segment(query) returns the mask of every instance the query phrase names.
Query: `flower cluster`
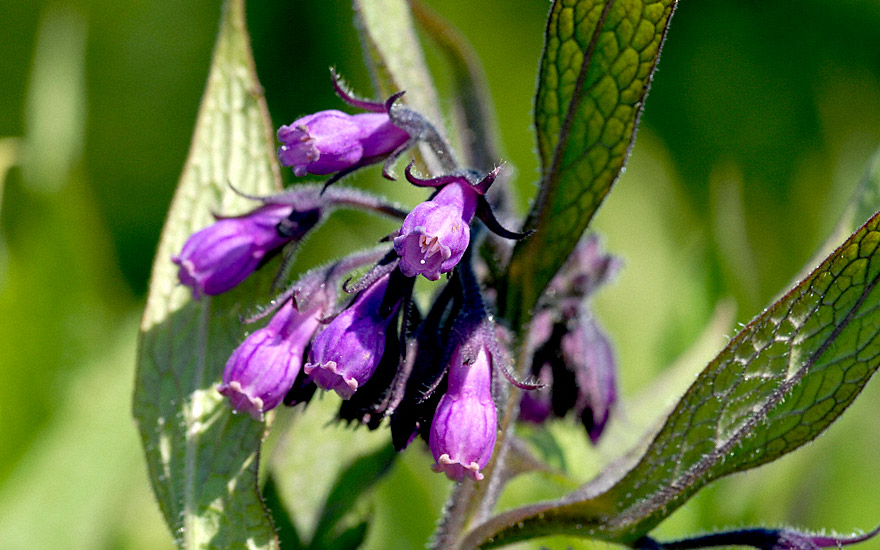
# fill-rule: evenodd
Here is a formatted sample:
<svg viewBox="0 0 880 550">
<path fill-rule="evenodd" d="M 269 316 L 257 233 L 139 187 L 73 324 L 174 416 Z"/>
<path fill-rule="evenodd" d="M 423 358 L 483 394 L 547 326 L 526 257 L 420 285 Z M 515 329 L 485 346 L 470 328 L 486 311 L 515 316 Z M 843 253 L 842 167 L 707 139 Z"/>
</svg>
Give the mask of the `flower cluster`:
<svg viewBox="0 0 880 550">
<path fill-rule="evenodd" d="M 601 252 L 597 238 L 593 234 L 580 242 L 567 263 L 553 280 L 542 302 L 542 308 L 534 317 L 529 335 L 529 346 L 532 353 L 532 374 L 542 382 L 543 388 L 523 394 L 520 407 L 520 419 L 529 422 L 540 423 L 552 416 L 565 417 L 571 410 L 580 418 L 592 443 L 596 443 L 604 431 L 617 397 L 616 376 L 616 362 L 611 344 L 589 309 L 587 299 L 600 286 L 613 276 L 619 265 L 616 259 Z"/>
<path fill-rule="evenodd" d="M 517 382 L 507 369 L 508 354 L 497 335 L 504 330 L 493 322 L 478 279 L 481 258 L 473 252 L 486 230 L 511 240 L 525 236 L 501 227 L 485 194 L 499 176 L 498 168 L 487 173 L 458 169 L 426 179 L 415 174 L 411 162 L 404 171 L 408 183 L 433 190 L 431 197 L 408 212 L 383 199 L 348 188 L 328 187 L 346 175 L 367 165 L 384 162 L 383 174 L 390 180 L 393 161 L 408 148 L 424 140 L 448 158 L 453 158 L 433 126 L 418 114 L 396 103 L 400 93 L 381 103 L 355 99 L 333 76 L 337 92 L 348 104 L 369 112 L 351 115 L 333 109 L 309 115 L 279 129 L 278 159 L 298 176 L 309 174 L 331 176 L 322 184 L 300 184 L 285 193 L 268 197 L 250 197 L 263 203 L 249 214 L 221 219 L 191 236 L 173 261 L 179 266 L 179 279 L 196 297 L 221 294 L 235 287 L 277 253 L 288 252 L 337 207 L 353 207 L 401 219 L 400 228 L 375 250 L 354 254 L 304 274 L 250 322 L 272 316 L 264 326 L 252 332 L 229 357 L 218 390 L 236 411 L 246 412 L 258 420 L 281 403 L 292 405 L 308 401 L 318 389 L 335 392 L 343 399 L 338 418 L 376 428 L 387 418 L 396 449 L 404 449 L 419 435 L 427 441 L 436 462 L 434 469 L 454 480 L 481 479 L 495 447 L 497 427 L 496 403 L 505 389 L 499 374 L 514 384 L 531 390 L 538 386 Z M 562 346 L 570 356 L 589 357 L 611 356 L 609 347 L 593 324 L 562 334 Z M 577 381 L 587 397 L 576 399 L 580 411 L 592 410 L 598 424 L 604 425 L 605 417 L 595 416 L 608 392 L 587 389 L 607 386 L 594 368 L 584 367 L 585 378 Z M 438 282 L 444 274 L 446 279 L 427 311 L 421 311 L 412 298 L 416 277 Z M 367 268 L 359 280 L 342 280 L 355 270 Z M 352 297 L 339 301 L 339 288 Z M 537 404 L 545 397 L 537 393 L 533 399 Z M 553 366 L 549 377 L 560 378 Z M 549 376 L 539 369 L 536 373 L 542 379 Z"/>
</svg>

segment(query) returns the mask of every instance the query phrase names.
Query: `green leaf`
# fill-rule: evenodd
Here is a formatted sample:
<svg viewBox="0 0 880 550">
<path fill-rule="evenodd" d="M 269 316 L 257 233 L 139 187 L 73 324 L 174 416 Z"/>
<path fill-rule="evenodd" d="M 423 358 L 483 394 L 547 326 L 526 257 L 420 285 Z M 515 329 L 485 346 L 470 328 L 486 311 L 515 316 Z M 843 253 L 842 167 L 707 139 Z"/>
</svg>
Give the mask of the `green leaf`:
<svg viewBox="0 0 880 550">
<path fill-rule="evenodd" d="M 442 132 L 442 117 L 438 107 L 437 93 L 425 62 L 423 52 L 414 30 L 411 14 L 406 0 L 354 0 L 355 22 L 360 34 L 374 86 L 383 99 L 397 92 L 406 91 L 402 101 L 423 115 Z M 452 159 L 437 158 L 426 145 L 420 145 L 419 149 L 432 172 L 449 171 L 455 167 L 448 164 Z"/>
<path fill-rule="evenodd" d="M 335 538 L 328 542 L 327 546 L 315 547 L 328 550 L 354 550 L 361 547 L 366 538 L 369 527 L 369 522 L 364 521 L 345 530 Z"/>
<path fill-rule="evenodd" d="M 515 328 L 524 321 L 543 290 L 574 248 L 601 202 L 621 172 L 634 141 L 638 120 L 651 80 L 668 25 L 677 0 L 555 0 L 549 17 L 535 103 L 535 122 L 542 175 L 539 191 L 525 227 L 537 231 L 530 238 L 518 243 L 511 262 L 504 314 Z"/>
<path fill-rule="evenodd" d="M 265 504 L 272 514 L 273 522 L 279 541 L 285 550 L 301 550 L 305 548 L 301 540 L 297 529 L 291 516 L 291 511 L 287 509 L 282 500 L 275 479 L 276 475 L 270 474 L 266 480 L 263 489 L 263 496 Z"/>
<path fill-rule="evenodd" d="M 341 520 L 352 508 L 356 502 L 389 472 L 397 454 L 393 446 L 389 443 L 383 447 L 369 454 L 358 458 L 344 470 L 340 473 L 328 495 L 321 516 L 318 521 L 310 547 L 316 549 L 328 547 L 339 534 L 338 529 Z M 361 541 L 366 532 L 366 528 L 361 535 Z"/>
<path fill-rule="evenodd" d="M 476 529 L 467 548 L 490 541 L 497 545 L 529 537 L 561 532 L 629 544 L 642 536 L 710 481 L 772 461 L 819 436 L 853 401 L 880 364 L 880 216 L 876 215 L 834 252 L 813 273 L 744 328 L 695 380 L 635 466 L 610 488 L 601 493 L 588 486 L 558 502 L 540 504 L 508 512 Z"/>
<path fill-rule="evenodd" d="M 414 18 L 436 46 L 444 53 L 450 69 L 453 83 L 453 100 L 456 107 L 450 110 L 456 122 L 456 133 L 464 143 L 462 153 L 468 166 L 483 171 L 490 171 L 499 160 L 496 118 L 485 73 L 480 59 L 465 36 L 453 25 L 420 1 L 411 1 L 410 5 Z"/>
<path fill-rule="evenodd" d="M 433 121 L 440 121 L 436 91 L 425 63 L 421 47 L 416 36 L 409 8 L 405 0 L 354 0 L 356 23 L 362 39 L 374 86 L 384 98 L 400 91 L 406 90 L 405 102 Z"/>
<path fill-rule="evenodd" d="M 880 202 L 880 148 L 874 153 L 861 177 L 858 185 L 845 209 L 843 214 L 832 232 L 811 260 L 807 262 L 806 267 L 801 275 L 805 276 L 813 266 L 830 253 L 841 239 L 855 231 L 857 227 L 874 214 L 875 210 Z"/>
<path fill-rule="evenodd" d="M 142 439 L 153 489 L 179 548 L 278 548 L 276 536 L 257 489 L 258 451 L 266 426 L 244 415 L 235 415 L 215 389 L 229 354 L 240 341 L 244 332 L 238 317 L 270 274 L 263 273 L 223 296 L 192 301 L 190 290 L 179 285 L 171 256 L 179 251 L 190 234 L 214 221 L 211 213 L 238 214 L 255 206 L 232 191 L 229 184 L 248 194 L 268 194 L 280 188 L 280 179 L 273 152 L 271 128 L 260 85 L 256 78 L 245 23 L 244 0 L 226 2 L 206 89 L 199 112 L 191 148 L 161 236 L 142 322 L 133 410 Z"/>
</svg>

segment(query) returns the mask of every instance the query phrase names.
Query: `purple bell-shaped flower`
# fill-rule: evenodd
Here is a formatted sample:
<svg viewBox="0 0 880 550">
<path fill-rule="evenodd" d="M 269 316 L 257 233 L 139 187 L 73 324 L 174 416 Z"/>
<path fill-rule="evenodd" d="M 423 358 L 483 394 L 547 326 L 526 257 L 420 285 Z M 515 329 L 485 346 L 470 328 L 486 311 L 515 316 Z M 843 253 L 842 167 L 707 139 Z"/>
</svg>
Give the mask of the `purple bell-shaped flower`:
<svg viewBox="0 0 880 550">
<path fill-rule="evenodd" d="M 198 299 L 202 295 L 217 295 L 233 288 L 250 275 L 267 255 L 290 241 L 292 237 L 280 235 L 277 229 L 278 223 L 288 218 L 294 210 L 293 206 L 281 204 L 267 204 L 243 216 L 224 218 L 190 236 L 184 245 L 179 255 L 172 257 L 172 261 L 179 266 L 178 276 L 181 283 L 192 288 L 194 297 Z"/>
<path fill-rule="evenodd" d="M 299 312 L 290 299 L 275 314 L 266 326 L 252 333 L 233 353 L 227 362 L 218 391 L 229 398 L 231 404 L 236 411 L 246 412 L 261 421 L 264 413 L 278 406 L 292 386 L 301 368 L 305 348 L 317 329 L 322 308 L 313 308 L 307 312 Z"/>
<path fill-rule="evenodd" d="M 436 462 L 432 469 L 438 472 L 444 472 L 451 480 L 460 481 L 466 475 L 478 481 L 483 478 L 481 470 L 487 465 L 492 455 L 497 435 L 497 411 L 491 394 L 492 378 L 491 354 L 486 345 L 481 342 L 477 345 L 461 345 L 456 348 L 449 365 L 447 390 L 438 404 L 430 429 L 429 445 Z"/>
<path fill-rule="evenodd" d="M 431 200 L 418 204 L 403 222 L 399 236 L 394 239 L 394 249 L 401 256 L 400 269 L 405 276 L 412 277 L 420 274 L 430 280 L 438 280 L 441 274 L 451 271 L 461 259 L 469 243 L 470 233 L 469 225 L 475 214 L 479 195 L 471 189 L 467 182 L 455 181 L 445 185 Z"/>
<path fill-rule="evenodd" d="M 617 399 L 616 361 L 611 344 L 592 316 L 581 307 L 574 328 L 561 336 L 561 349 L 563 361 L 574 374 L 578 395 L 574 408 L 578 413 L 592 443 L 596 444 L 604 430 Z"/>
<path fill-rule="evenodd" d="M 310 353 L 310 360 L 303 369 L 322 388 L 335 391 L 344 399 L 350 398 L 360 386 L 367 382 L 375 371 L 384 351 L 386 332 L 399 308 L 399 302 L 393 306 L 388 314 L 383 316 L 382 303 L 389 285 L 389 276 L 386 275 L 371 286 L 360 293 L 353 303 L 328 324 L 315 338 Z"/>
<path fill-rule="evenodd" d="M 309 173 L 317 175 L 327 175 L 379 160 L 391 154 L 410 140 L 409 134 L 392 123 L 387 113 L 365 113 L 352 115 L 336 110 L 325 110 L 301 118 L 288 125 L 281 126 L 277 133 L 277 138 L 282 144 L 277 153 L 282 166 L 292 167 L 295 175 L 301 177 Z"/>
</svg>

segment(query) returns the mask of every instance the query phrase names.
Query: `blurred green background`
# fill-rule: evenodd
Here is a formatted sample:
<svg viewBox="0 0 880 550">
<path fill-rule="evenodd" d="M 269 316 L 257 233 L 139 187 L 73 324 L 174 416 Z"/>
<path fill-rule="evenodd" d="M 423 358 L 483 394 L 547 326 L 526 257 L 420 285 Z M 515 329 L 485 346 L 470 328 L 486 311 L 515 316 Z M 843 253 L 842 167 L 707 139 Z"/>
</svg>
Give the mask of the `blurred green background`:
<svg viewBox="0 0 880 550">
<path fill-rule="evenodd" d="M 162 549 L 172 547 L 149 490 L 130 406 L 138 318 L 161 225 L 188 148 L 220 13 L 219 1 L 6 0 L 0 4 L 0 300 L 0 528 L 0 548 Z M 880 0 L 740 0 L 683 2 L 674 17 L 629 166 L 594 223 L 627 266 L 616 283 L 599 295 L 596 306 L 618 349 L 625 401 L 599 448 L 590 448 L 575 427 L 560 423 L 550 428 L 563 447 L 555 459 L 583 481 L 622 451 L 676 396 L 741 323 L 747 321 L 789 283 L 830 231 L 880 140 Z M 875 381 L 829 434 L 779 463 L 711 485 L 659 529 L 661 537 L 674 537 L 700 530 L 762 523 L 848 531 L 873 527 L 880 519 L 880 387 Z M 258 70 L 276 127 L 310 111 L 341 106 L 329 91 L 327 67 L 334 65 L 366 96 L 369 85 L 347 1 L 252 1 L 248 15 Z M 533 0 L 433 1 L 428 2 L 462 29 L 483 59 L 497 109 L 505 159 L 517 168 L 516 182 L 523 213 L 538 173 L 529 118 L 548 2 Z M 419 548 L 432 529 L 450 484 L 428 471 L 429 457 L 415 444 L 373 495 L 370 548 Z M 329 225 L 300 256 L 301 267 L 325 259 L 338 242 L 357 247 L 367 218 L 355 216 Z M 537 475 L 514 482 L 501 506 L 560 493 L 561 486 Z M 378 441 L 387 436 L 327 428 L 316 437 Z M 441 83 L 447 71 L 428 41 L 428 59 Z M 323 428 L 327 418 L 310 409 L 302 420 Z M 586 547 L 581 541 L 547 541 L 552 547 Z M 376 174 L 364 174 L 354 182 L 375 186 Z M 647 389 L 658 375 L 666 381 L 661 392 Z M 296 440 L 278 452 L 297 453 Z M 862 548 L 880 549 L 876 540 Z"/>
</svg>

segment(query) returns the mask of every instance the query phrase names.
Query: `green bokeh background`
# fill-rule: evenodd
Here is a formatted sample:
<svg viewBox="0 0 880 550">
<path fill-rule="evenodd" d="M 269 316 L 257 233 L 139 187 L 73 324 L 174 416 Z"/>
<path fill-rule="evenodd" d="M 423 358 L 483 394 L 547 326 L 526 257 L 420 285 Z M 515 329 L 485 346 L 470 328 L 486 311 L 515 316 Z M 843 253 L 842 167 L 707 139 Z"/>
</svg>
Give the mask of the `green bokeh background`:
<svg viewBox="0 0 880 550">
<path fill-rule="evenodd" d="M 220 10 L 219 1 L 5 0 L 0 7 L 0 311 L 0 548 L 162 549 L 172 547 L 149 489 L 130 408 L 137 325 L 161 224 L 185 157 L 208 67 Z M 830 231 L 880 140 L 880 3 L 876 0 L 740 0 L 684 1 L 674 17 L 630 164 L 594 222 L 611 250 L 625 258 L 626 270 L 595 302 L 600 317 L 617 345 L 625 400 L 602 445 L 591 449 L 576 428 L 563 423 L 550 428 L 563 447 L 554 460 L 583 480 L 624 450 L 676 396 L 740 323 L 754 315 L 788 284 Z M 874 383 L 826 437 L 774 465 L 712 485 L 658 529 L 665 538 L 708 529 L 764 523 L 848 531 L 873 527 L 880 519 L 880 386 Z M 334 65 L 367 96 L 368 84 L 348 1 L 253 1 L 247 10 L 258 70 L 276 126 L 312 111 L 340 106 L 329 90 L 327 67 Z M 429 3 L 461 28 L 482 57 L 496 104 L 504 158 L 517 169 L 516 184 L 523 213 L 538 173 L 529 118 L 548 2 L 534 0 L 434 1 Z M 370 548 L 419 548 L 430 532 L 450 484 L 428 471 L 429 457 L 415 444 L 373 494 Z M 368 218 L 356 216 L 330 223 L 299 257 L 301 268 L 383 234 L 383 227 L 363 231 Z M 282 418 L 312 425 L 315 439 L 377 442 L 386 435 L 323 428 L 327 418 L 317 406 L 301 418 Z M 536 475 L 514 482 L 501 506 L 560 493 L 560 485 Z M 306 476 L 306 489 L 321 492 L 304 462 L 288 459 L 298 451 L 296 439 L 275 453 L 291 478 Z M 446 69 L 428 41 L 428 54 L 447 107 Z M 380 184 L 373 173 L 353 180 L 376 189 Z M 547 541 L 552 547 L 586 547 L 581 541 Z M 658 375 L 667 382 L 662 392 L 648 389 Z"/>
</svg>

